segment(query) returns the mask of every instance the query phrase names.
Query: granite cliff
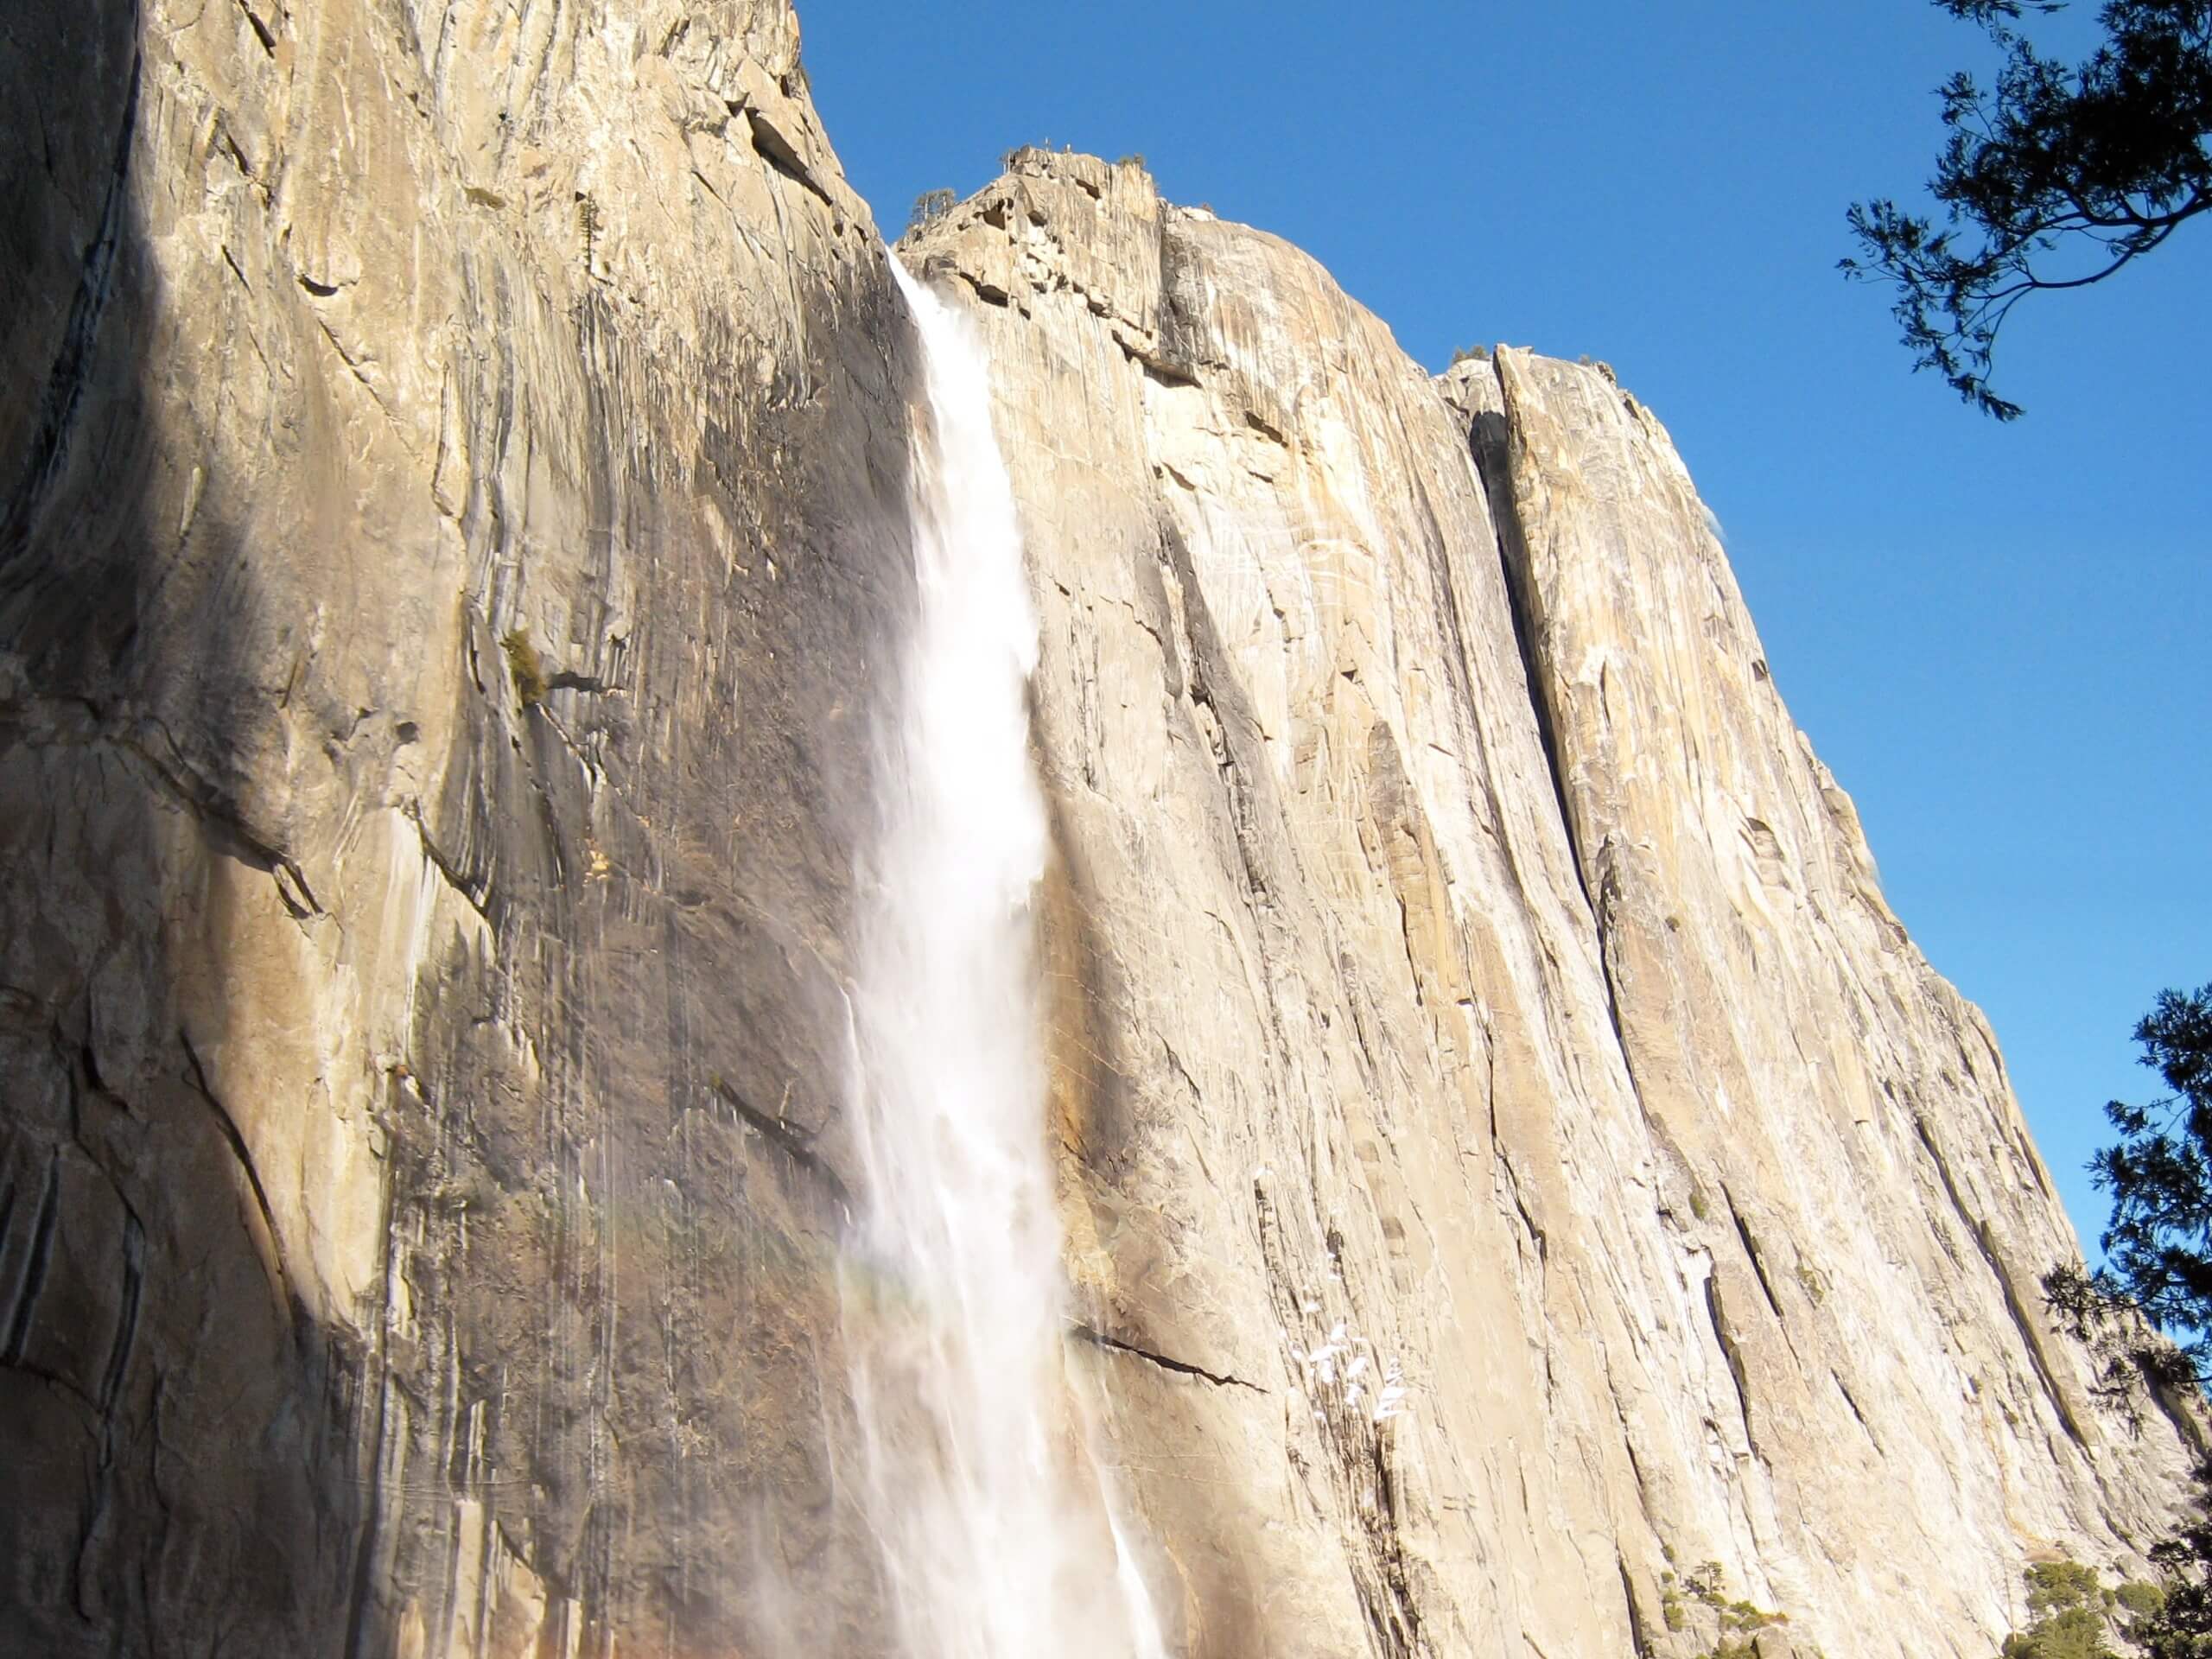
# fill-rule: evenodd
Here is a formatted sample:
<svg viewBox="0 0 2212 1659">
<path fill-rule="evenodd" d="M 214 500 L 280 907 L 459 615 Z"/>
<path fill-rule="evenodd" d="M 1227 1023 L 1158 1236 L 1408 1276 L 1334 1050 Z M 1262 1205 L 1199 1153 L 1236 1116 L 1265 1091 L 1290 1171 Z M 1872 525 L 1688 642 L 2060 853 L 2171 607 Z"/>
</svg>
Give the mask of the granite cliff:
<svg viewBox="0 0 2212 1659">
<path fill-rule="evenodd" d="M 0 1647 L 35 1654 L 871 1654 L 887 1650 L 875 1541 L 856 1504 L 839 1270 L 861 1176 L 841 1103 L 868 747 L 914 606 L 909 490 L 918 347 L 876 232 L 821 131 L 782 0 L 28 2 L 0 35 L 0 78 L 25 140 L 0 155 Z M 2125 1566 L 2163 1524 L 2193 1430 L 2177 1408 L 2132 1438 L 2088 1397 L 2083 1357 L 2047 1325 L 2035 1279 L 2075 1247 L 1983 1020 L 1930 969 L 1885 906 L 1850 803 L 1789 721 L 1719 544 L 1661 425 L 1605 373 L 1505 350 L 1432 378 L 1309 259 L 1268 235 L 1163 203 L 1141 169 L 1029 150 L 903 251 L 981 322 L 1042 627 L 1032 731 L 1054 844 L 1042 906 L 1052 1135 L 1077 1303 L 1066 1375 L 1094 1406 L 1171 1652 L 1210 1656 L 1697 1653 L 1719 1633 L 1697 1585 L 1780 1612 L 1762 1650 L 1980 1657 L 2019 1617 L 2018 1568 L 2037 1549 Z"/>
</svg>

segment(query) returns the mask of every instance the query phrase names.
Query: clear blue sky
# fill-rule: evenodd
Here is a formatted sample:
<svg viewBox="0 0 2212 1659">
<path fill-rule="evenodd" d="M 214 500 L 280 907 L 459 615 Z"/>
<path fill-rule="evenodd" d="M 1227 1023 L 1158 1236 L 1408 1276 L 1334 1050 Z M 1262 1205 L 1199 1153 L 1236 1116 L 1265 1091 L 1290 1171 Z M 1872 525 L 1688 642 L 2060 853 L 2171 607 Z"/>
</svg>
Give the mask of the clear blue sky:
<svg viewBox="0 0 2212 1659">
<path fill-rule="evenodd" d="M 1845 205 L 1871 194 L 1916 194 L 1940 141 L 1933 89 L 1950 71 L 1988 60 L 1981 35 L 1922 0 L 1726 0 L 1325 3 L 1300 0 L 918 7 L 867 0 L 799 0 L 814 93 L 850 176 L 893 236 L 924 189 L 976 190 L 1024 142 L 1147 157 L 1165 194 L 1280 233 L 1312 252 L 1433 369 L 1461 344 L 1504 342 L 1604 359 L 1667 423 L 1719 518 L 1788 703 L 1860 808 L 1892 904 L 1932 961 L 1991 1015 L 2038 1139 L 2088 1245 L 2107 1213 L 2080 1166 L 2105 1134 L 2101 1103 L 2153 1093 L 2128 1034 L 2161 986 L 2212 981 L 2212 761 L 2206 743 L 2212 611 L 2211 224 L 2189 226 L 2154 257 L 2102 288 L 2029 302 L 2007 329 L 1996 385 L 2030 410 L 2009 428 L 1972 413 L 1933 377 L 1910 375 L 1880 290 L 1841 281 Z M 2054 44 L 2089 37 L 2094 8 L 2076 5 Z"/>
</svg>

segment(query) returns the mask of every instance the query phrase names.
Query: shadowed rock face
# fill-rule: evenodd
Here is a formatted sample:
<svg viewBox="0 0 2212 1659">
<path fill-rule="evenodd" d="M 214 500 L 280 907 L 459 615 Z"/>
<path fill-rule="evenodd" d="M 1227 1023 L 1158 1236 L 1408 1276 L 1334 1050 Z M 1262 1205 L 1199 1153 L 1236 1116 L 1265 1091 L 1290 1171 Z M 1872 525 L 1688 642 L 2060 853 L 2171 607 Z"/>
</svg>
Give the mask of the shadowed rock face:
<svg viewBox="0 0 2212 1659">
<path fill-rule="evenodd" d="M 872 1545 L 837 1471 L 853 1451 L 836 1279 L 855 1183 L 840 1122 L 853 861 L 891 650 L 912 606 L 906 470 L 915 350 L 873 229 L 819 130 L 781 0 L 422 5 L 412 0 L 21 0 L 0 33 L 0 84 L 21 137 L 0 164 L 0 1631 L 26 1653 L 875 1654 L 886 1644 Z M 912 249 L 984 321 L 1046 633 L 1033 713 L 1057 852 L 1040 911 L 1071 1269 L 1086 1306 L 1069 1370 L 1096 1402 L 1176 1651 L 1204 1656 L 1696 1650 L 1714 1634 L 1663 1575 L 1703 1560 L 1830 1652 L 1982 1655 L 2009 1622 L 2025 1549 L 2117 1562 L 2157 1529 L 2181 1458 L 2167 1425 L 2129 1442 L 2085 1400 L 2082 1360 L 2043 1325 L 2034 1276 L 2073 1246 L 1981 1019 L 1930 972 L 1884 906 L 1848 803 L 1788 722 L 1719 551 L 1662 430 L 1599 373 L 1507 353 L 1433 381 L 1306 259 L 1269 237 L 1161 204 L 1141 170 L 1032 152 Z"/>
<path fill-rule="evenodd" d="M 0 325 L 0 1646 L 42 1653 L 537 1653 L 871 1649 L 870 1560 L 830 1494 L 837 1435 L 833 1160 L 815 1155 L 840 1078 L 842 940 L 879 658 L 909 600 L 904 509 L 909 336 L 871 229 L 816 128 L 782 4 L 531 6 L 68 4 L 18 6 L 0 34 L 0 78 L 23 139 L 0 154 L 8 303 Z"/>
</svg>

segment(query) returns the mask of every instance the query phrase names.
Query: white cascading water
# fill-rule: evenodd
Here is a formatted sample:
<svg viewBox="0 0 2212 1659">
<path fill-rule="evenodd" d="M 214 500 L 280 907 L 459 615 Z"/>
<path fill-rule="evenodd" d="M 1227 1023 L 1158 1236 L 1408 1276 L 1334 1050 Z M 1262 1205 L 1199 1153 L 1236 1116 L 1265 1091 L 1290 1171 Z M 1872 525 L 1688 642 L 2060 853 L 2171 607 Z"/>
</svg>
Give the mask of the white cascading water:
<svg viewBox="0 0 2212 1659">
<path fill-rule="evenodd" d="M 1046 810 L 1029 759 L 1027 683 L 1039 650 L 1011 486 L 991 429 L 987 352 L 973 326 L 893 262 L 922 342 L 929 418 L 917 421 L 910 485 L 919 609 L 876 762 L 882 817 L 864 892 L 853 1009 L 855 1128 L 868 1193 L 858 1264 L 846 1277 L 848 1345 L 866 1449 L 866 1491 L 907 1659 L 1160 1659 L 1158 1628 L 1063 1371 L 1068 1306 L 1045 1122 L 1045 1081 L 1033 903 L 1048 855 Z"/>
</svg>

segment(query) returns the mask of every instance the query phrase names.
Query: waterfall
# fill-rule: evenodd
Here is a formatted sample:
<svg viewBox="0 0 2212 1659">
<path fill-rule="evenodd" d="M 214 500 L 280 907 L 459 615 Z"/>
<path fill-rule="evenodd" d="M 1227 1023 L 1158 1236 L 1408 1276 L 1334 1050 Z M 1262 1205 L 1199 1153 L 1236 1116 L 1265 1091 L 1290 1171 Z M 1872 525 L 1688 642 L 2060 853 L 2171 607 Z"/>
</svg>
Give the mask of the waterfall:
<svg viewBox="0 0 2212 1659">
<path fill-rule="evenodd" d="M 846 1338 L 864 1443 L 864 1498 L 880 1543 L 906 1659 L 1160 1659 L 1157 1625 L 1065 1373 L 1067 1296 L 1045 1121 L 1045 1076 L 1033 905 L 1049 850 L 1046 806 L 1029 759 L 1027 683 L 1039 649 L 1010 482 L 991 429 L 987 353 L 974 327 L 893 262 L 922 342 L 928 410 L 916 423 L 910 488 L 919 608 L 875 760 L 881 813 L 872 863 L 864 872 L 853 1009 L 854 1132 L 867 1194 L 854 1267 L 846 1275 Z"/>
</svg>

